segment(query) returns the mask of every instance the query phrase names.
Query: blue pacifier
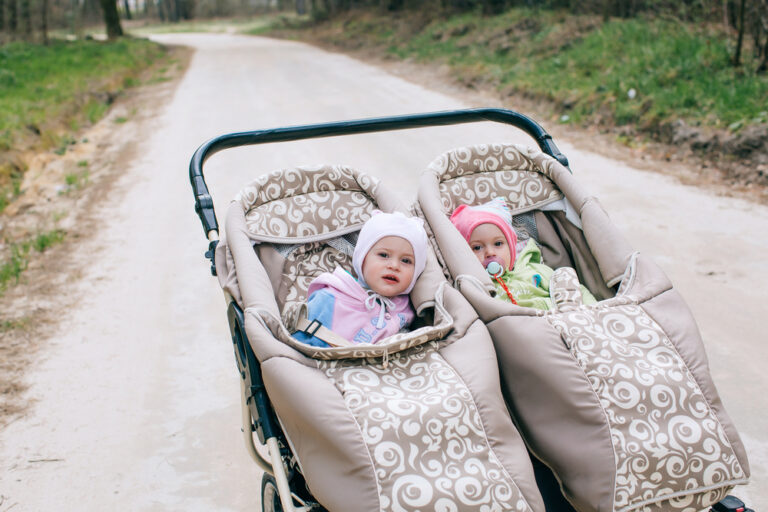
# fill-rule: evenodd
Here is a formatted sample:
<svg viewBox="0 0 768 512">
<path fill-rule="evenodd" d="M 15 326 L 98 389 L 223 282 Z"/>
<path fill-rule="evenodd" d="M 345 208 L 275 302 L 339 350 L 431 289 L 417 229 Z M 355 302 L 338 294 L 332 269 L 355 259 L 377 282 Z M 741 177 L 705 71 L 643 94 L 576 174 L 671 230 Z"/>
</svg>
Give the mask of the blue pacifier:
<svg viewBox="0 0 768 512">
<path fill-rule="evenodd" d="M 503 269 L 502 265 L 495 261 L 492 261 L 487 264 L 486 271 L 492 276 L 496 276 L 502 273 L 503 273 Z"/>
</svg>

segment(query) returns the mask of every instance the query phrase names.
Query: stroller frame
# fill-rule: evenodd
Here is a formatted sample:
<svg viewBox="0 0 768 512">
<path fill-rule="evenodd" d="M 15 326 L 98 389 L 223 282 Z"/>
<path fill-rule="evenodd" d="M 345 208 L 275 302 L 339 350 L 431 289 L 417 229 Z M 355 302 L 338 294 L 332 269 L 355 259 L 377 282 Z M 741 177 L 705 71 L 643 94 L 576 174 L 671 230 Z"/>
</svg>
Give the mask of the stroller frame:
<svg viewBox="0 0 768 512">
<path fill-rule="evenodd" d="M 219 228 L 212 199 L 204 177 L 203 167 L 208 158 L 223 150 L 243 146 L 337 136 L 488 121 L 511 125 L 523 131 L 534 139 L 541 150 L 568 168 L 568 160 L 560 151 L 549 134 L 533 119 L 512 110 L 491 108 L 479 108 L 364 119 L 231 133 L 213 138 L 202 144 L 194 153 L 189 166 L 189 177 L 195 201 L 195 210 L 200 220 L 209 244 L 205 256 L 210 262 L 212 275 L 216 276 L 215 250 L 219 240 Z M 247 451 L 251 457 L 265 473 L 262 482 L 262 510 L 302 511 L 324 510 L 311 496 L 292 456 L 288 442 L 266 392 L 260 365 L 247 339 L 243 310 L 226 292 L 227 315 L 241 386 L 242 430 Z M 717 511 L 739 511 L 750 512 L 738 498 L 729 496 L 711 508 Z M 254 438 L 254 432 L 260 444 L 268 448 L 268 459 L 259 453 Z M 271 503 L 265 503 L 265 496 Z"/>
</svg>

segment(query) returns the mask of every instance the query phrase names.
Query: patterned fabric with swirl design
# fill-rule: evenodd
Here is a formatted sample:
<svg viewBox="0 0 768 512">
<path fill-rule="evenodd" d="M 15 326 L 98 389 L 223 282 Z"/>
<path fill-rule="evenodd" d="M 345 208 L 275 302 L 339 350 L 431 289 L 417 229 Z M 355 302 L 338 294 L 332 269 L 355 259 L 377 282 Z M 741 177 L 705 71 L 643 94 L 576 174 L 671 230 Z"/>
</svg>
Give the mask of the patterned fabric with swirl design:
<svg viewBox="0 0 768 512">
<path fill-rule="evenodd" d="M 346 361 L 318 362 L 318 366 L 339 388 L 349 409 L 358 423 L 375 468 L 381 511 L 427 510 L 480 511 L 529 511 L 530 507 L 488 443 L 482 422 L 471 392 L 455 371 L 438 353 L 436 343 L 427 343 L 389 359 L 389 369 L 380 365 Z"/>
<path fill-rule="evenodd" d="M 260 177 L 242 190 L 234 200 L 241 203 L 245 212 L 246 224 L 253 240 L 298 243 L 318 240 L 340 234 L 358 230 L 369 217 L 374 206 L 371 200 L 379 185 L 379 179 L 358 173 L 345 166 L 322 166 L 315 168 L 302 168 L 276 171 Z"/>
<path fill-rule="evenodd" d="M 550 296 L 555 310 L 562 312 L 569 311 L 577 308 L 582 305 L 582 294 L 577 276 L 575 270 L 569 267 L 559 267 L 553 274 L 550 279 Z"/>
<path fill-rule="evenodd" d="M 277 299 L 283 313 L 284 320 L 288 318 L 288 312 L 298 305 L 306 301 L 308 287 L 312 280 L 324 272 L 333 272 L 338 266 L 347 270 L 352 270 L 352 257 L 321 242 L 315 242 L 302 245 L 287 257 L 284 265 L 280 288 L 277 292 Z"/>
<path fill-rule="evenodd" d="M 486 202 L 496 197 L 505 197 L 514 215 L 537 208 L 562 198 L 562 194 L 547 176 L 548 170 L 547 161 L 543 167 L 532 158 L 533 151 L 521 145 L 497 144 L 495 145 L 481 145 L 453 150 L 442 155 L 430 164 L 429 169 L 440 176 L 439 191 L 445 212 L 451 212 L 461 204 L 475 205 Z"/>
<path fill-rule="evenodd" d="M 549 322 L 559 331 L 570 351 L 583 370 L 600 402 L 608 421 L 615 455 L 616 471 L 614 510 L 626 511 L 644 508 L 664 500 L 664 510 L 700 511 L 721 499 L 733 485 L 744 482 L 746 478 L 721 424 L 690 371 L 661 327 L 638 305 L 625 305 L 609 308 L 581 308 L 547 316 Z"/>
<path fill-rule="evenodd" d="M 240 203 L 245 212 L 246 225 L 252 239 L 264 242 L 299 244 L 286 257 L 276 297 L 284 319 L 293 314 L 299 304 L 306 300 L 307 289 L 311 281 L 323 272 L 331 272 L 337 267 L 352 270 L 350 256 L 322 242 L 337 236 L 359 230 L 375 208 L 373 198 L 379 186 L 379 180 L 343 166 L 320 166 L 315 168 L 300 168 L 277 171 L 261 176 L 240 191 L 235 200 Z"/>
</svg>

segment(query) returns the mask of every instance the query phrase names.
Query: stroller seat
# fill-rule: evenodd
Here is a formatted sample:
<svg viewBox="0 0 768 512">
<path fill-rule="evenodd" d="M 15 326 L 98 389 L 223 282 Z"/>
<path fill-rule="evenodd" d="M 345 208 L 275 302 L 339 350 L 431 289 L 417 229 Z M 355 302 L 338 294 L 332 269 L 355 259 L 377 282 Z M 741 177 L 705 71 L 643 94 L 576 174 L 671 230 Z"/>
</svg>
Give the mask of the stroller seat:
<svg viewBox="0 0 768 512">
<path fill-rule="evenodd" d="M 379 180 L 345 166 L 280 170 L 260 177 L 242 190 L 227 210 L 224 234 L 216 249 L 216 270 L 228 298 L 244 311 L 244 329 L 259 366 L 268 397 L 285 437 L 281 448 L 291 481 L 303 481 L 312 498 L 325 509 L 333 511 L 388 510 L 491 510 L 544 511 L 525 446 L 506 411 L 501 393 L 495 353 L 488 331 L 461 294 L 448 285 L 433 254 L 428 255 L 427 267 L 410 295 L 418 316 L 410 332 L 398 334 L 374 345 L 323 348 L 303 344 L 291 336 L 311 279 L 338 266 L 352 271 L 351 256 L 357 233 L 374 209 L 389 211 L 402 209 L 397 196 L 383 187 Z"/>
<path fill-rule="evenodd" d="M 540 151 L 513 144 L 478 145 L 450 151 L 434 160 L 422 177 L 414 210 L 427 221 L 430 237 L 446 276 L 467 298 L 489 329 L 496 349 L 506 404 L 531 452 L 555 473 L 568 500 L 578 511 L 703 510 L 722 499 L 733 486 L 748 482 L 749 468 L 744 447 L 716 392 L 696 323 L 686 305 L 662 271 L 646 257 L 634 251 L 610 221 L 597 200 L 584 192 L 566 167 Z M 550 289 L 554 307 L 546 311 L 523 307 L 498 300 L 490 278 L 448 216 L 459 204 L 479 205 L 496 197 L 503 197 L 512 211 L 515 229 L 538 242 L 546 264 L 556 269 Z M 599 301 L 594 305 L 582 305 L 578 291 L 578 282 L 586 286 Z"/>
</svg>

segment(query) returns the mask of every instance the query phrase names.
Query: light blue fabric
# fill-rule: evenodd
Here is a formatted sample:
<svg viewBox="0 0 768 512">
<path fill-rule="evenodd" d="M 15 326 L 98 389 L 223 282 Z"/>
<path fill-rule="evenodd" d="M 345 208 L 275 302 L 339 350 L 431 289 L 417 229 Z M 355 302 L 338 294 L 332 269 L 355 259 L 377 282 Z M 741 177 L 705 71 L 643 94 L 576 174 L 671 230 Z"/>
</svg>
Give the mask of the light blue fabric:
<svg viewBox="0 0 768 512">
<path fill-rule="evenodd" d="M 307 302 L 307 317 L 309 321 L 317 320 L 327 328 L 331 328 L 333 320 L 333 316 L 336 297 L 327 289 L 321 289 L 311 294 Z M 327 343 L 314 336 L 310 336 L 304 332 L 298 331 L 293 334 L 294 338 L 306 344 L 318 347 L 330 347 Z"/>
</svg>

